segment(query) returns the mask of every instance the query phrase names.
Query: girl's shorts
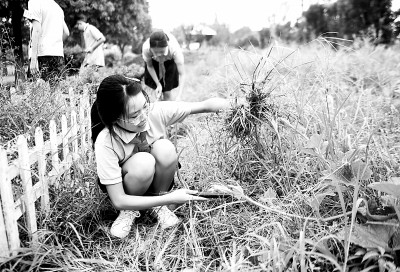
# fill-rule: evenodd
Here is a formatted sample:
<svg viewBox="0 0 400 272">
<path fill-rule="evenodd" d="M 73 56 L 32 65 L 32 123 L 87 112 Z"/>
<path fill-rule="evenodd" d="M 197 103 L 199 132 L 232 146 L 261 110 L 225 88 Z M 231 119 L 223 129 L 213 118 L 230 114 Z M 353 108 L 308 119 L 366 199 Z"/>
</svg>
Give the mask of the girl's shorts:
<svg viewBox="0 0 400 272">
<path fill-rule="evenodd" d="M 165 72 L 165 85 L 164 83 L 164 79 L 159 79 L 160 82 L 162 86 L 162 92 L 166 92 L 178 87 L 179 85 L 179 74 L 176 63 L 173 59 L 164 62 Z M 145 64 L 145 68 L 144 81 L 146 85 L 155 90 L 157 86 L 153 79 L 149 73 L 146 65 Z M 159 72 L 159 62 L 152 60 L 153 66 L 155 70 L 157 76 L 158 78 Z"/>
</svg>

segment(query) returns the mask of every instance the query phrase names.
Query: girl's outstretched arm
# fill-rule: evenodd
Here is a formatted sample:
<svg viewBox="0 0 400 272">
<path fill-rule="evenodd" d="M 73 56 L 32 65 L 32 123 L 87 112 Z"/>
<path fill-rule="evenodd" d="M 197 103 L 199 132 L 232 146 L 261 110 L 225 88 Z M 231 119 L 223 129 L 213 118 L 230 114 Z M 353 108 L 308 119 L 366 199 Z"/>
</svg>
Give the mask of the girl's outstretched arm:
<svg viewBox="0 0 400 272">
<path fill-rule="evenodd" d="M 118 183 L 113 185 L 107 185 L 107 191 L 111 201 L 116 209 L 121 210 L 139 210 L 148 209 L 153 207 L 171 204 L 180 204 L 185 203 L 189 201 L 204 201 L 208 199 L 201 197 L 195 195 L 199 192 L 194 190 L 184 189 L 180 189 L 158 196 L 143 196 L 127 195 L 124 190 L 122 183 Z"/>
<path fill-rule="evenodd" d="M 199 102 L 191 102 L 191 114 L 201 113 L 212 112 L 218 112 L 218 111 L 227 109 L 230 107 L 230 103 L 228 99 L 220 98 L 212 98 Z"/>
</svg>

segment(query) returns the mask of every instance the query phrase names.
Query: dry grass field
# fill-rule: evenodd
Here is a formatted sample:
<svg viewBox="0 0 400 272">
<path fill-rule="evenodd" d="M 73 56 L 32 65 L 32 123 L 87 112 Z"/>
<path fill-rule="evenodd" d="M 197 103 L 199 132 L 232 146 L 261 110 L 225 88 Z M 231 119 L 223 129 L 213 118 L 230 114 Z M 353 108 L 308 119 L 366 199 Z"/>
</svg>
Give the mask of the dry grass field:
<svg viewBox="0 0 400 272">
<path fill-rule="evenodd" d="M 58 188 L 51 188 L 51 212 L 49 216 L 40 216 L 39 245 L 30 248 L 22 229 L 23 245 L 20 253 L 1 265 L 3 271 L 300 271 L 400 271 L 400 230 L 399 226 L 400 172 L 400 49 L 396 46 L 387 48 L 365 44 L 352 48 L 335 48 L 324 39 L 297 48 L 276 44 L 263 51 L 207 47 L 185 55 L 186 83 L 182 100 L 197 101 L 216 96 L 226 97 L 232 101 L 232 108 L 226 112 L 191 116 L 182 123 L 171 128 L 171 140 L 176 144 L 182 166 L 176 177 L 176 186 L 204 190 L 217 186 L 234 196 L 230 199 L 217 199 L 206 202 L 185 204 L 174 209 L 183 222 L 176 228 L 164 231 L 146 210 L 133 227 L 128 237 L 122 240 L 110 236 L 108 229 L 118 213 L 97 186 L 93 160 L 81 160 L 74 166 L 72 178 L 63 180 Z M 1 144 L 11 141 L 18 134 L 31 133 L 34 126 L 44 126 L 52 116 L 68 110 L 62 94 L 70 86 L 80 89 L 86 83 L 94 94 L 97 85 L 104 76 L 113 73 L 134 73 L 131 68 L 116 68 L 99 73 L 88 72 L 63 82 L 58 90 L 51 92 L 41 83 L 31 83 L 21 89 L 30 90 L 13 101 L 3 101 L 0 112 Z M 12 114 L 23 111 L 23 115 Z"/>
</svg>

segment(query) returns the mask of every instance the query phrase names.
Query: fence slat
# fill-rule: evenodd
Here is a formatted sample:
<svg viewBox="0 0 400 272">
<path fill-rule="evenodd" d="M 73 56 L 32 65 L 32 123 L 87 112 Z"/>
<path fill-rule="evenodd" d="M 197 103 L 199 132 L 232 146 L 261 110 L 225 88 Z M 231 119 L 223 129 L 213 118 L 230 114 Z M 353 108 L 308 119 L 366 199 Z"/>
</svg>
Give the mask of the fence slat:
<svg viewBox="0 0 400 272">
<path fill-rule="evenodd" d="M 91 132 L 92 126 L 90 117 L 91 115 L 91 108 L 90 97 L 88 94 L 85 105 L 86 115 L 87 136 L 87 141 L 89 146 L 88 151 L 88 163 L 91 164 L 93 163 L 94 156 L 92 148 L 92 130 Z"/>
<path fill-rule="evenodd" d="M 8 244 L 9 249 L 11 252 L 19 248 L 20 244 L 17 222 L 17 220 L 14 214 L 14 200 L 12 190 L 11 182 L 8 178 L 6 170 L 8 165 L 6 151 L 0 147 L 0 191 L 2 210 L 2 214 L 4 221 L 6 232 Z M 0 243 L 3 243 L 2 240 L 0 240 Z"/>
<path fill-rule="evenodd" d="M 71 139 L 73 142 L 72 144 L 73 156 L 75 160 L 78 156 L 78 149 L 77 132 L 77 115 L 75 111 L 72 111 L 71 114 Z"/>
<path fill-rule="evenodd" d="M 28 234 L 32 237 L 32 242 L 35 243 L 37 239 L 35 233 L 37 230 L 34 191 L 33 190 L 31 172 L 29 160 L 28 147 L 26 138 L 24 136 L 20 135 L 17 142 L 18 148 L 18 157 L 20 168 L 20 176 L 22 180 L 23 194 L 23 200 L 25 208 L 26 217 Z"/>
<path fill-rule="evenodd" d="M 73 89 L 71 86 L 68 90 L 70 102 L 70 108 L 73 109 L 75 108 L 74 98 L 74 94 Z"/>
<path fill-rule="evenodd" d="M 35 131 L 35 143 L 37 155 L 38 163 L 38 176 L 39 182 L 37 183 L 41 184 L 41 210 L 47 215 L 49 212 L 49 199 L 48 182 L 46 178 L 45 177 L 45 168 L 46 166 L 44 152 L 44 146 L 43 133 L 40 127 L 37 127 Z"/>
<path fill-rule="evenodd" d="M 63 155 L 63 160 L 65 160 L 67 159 L 69 154 L 69 150 L 68 135 L 69 135 L 68 130 L 67 119 L 65 115 L 62 115 L 61 122 L 62 137 Z"/>
<path fill-rule="evenodd" d="M 85 101 L 83 96 L 80 100 L 79 111 L 80 124 L 80 128 L 81 148 L 81 153 L 83 157 L 87 157 L 85 156 L 86 154 L 86 131 L 85 112 L 84 105 L 85 105 L 84 101 Z"/>
<path fill-rule="evenodd" d="M 69 130 L 67 123 L 67 119 L 65 115 L 63 113 L 61 120 L 61 133 L 62 137 L 63 157 L 63 164 L 65 164 L 71 161 L 70 151 L 69 146 L 69 136 L 70 134 L 68 130 Z M 64 175 L 65 178 L 69 180 L 71 175 L 70 174 L 71 171 L 67 170 Z"/>
<path fill-rule="evenodd" d="M 52 166 L 51 174 L 50 172 L 49 175 L 58 175 L 59 173 L 59 163 L 58 148 L 57 131 L 56 124 L 54 120 L 51 120 L 49 125 L 50 139 L 51 158 Z"/>
<path fill-rule="evenodd" d="M 9 249 L 8 242 L 5 225 L 3 214 L 2 206 L 0 203 L 0 262 L 4 261 L 9 257 L 10 253 Z"/>
</svg>

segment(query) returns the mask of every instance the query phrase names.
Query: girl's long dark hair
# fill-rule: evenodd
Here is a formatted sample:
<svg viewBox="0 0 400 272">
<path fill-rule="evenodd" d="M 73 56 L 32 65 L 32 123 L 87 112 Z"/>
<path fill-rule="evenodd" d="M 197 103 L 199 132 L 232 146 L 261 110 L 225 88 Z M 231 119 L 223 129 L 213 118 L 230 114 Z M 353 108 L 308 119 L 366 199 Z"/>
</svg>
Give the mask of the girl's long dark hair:
<svg viewBox="0 0 400 272">
<path fill-rule="evenodd" d="M 119 117 L 127 115 L 127 103 L 129 98 L 136 95 L 141 92 L 143 93 L 147 100 L 149 100 L 148 95 L 143 90 L 140 82 L 121 75 L 113 75 L 107 77 L 101 82 L 97 92 L 96 99 L 91 108 L 91 129 L 93 146 L 100 132 L 105 128 L 109 129 L 111 135 L 115 138 L 115 132 L 113 127 Z"/>
</svg>

